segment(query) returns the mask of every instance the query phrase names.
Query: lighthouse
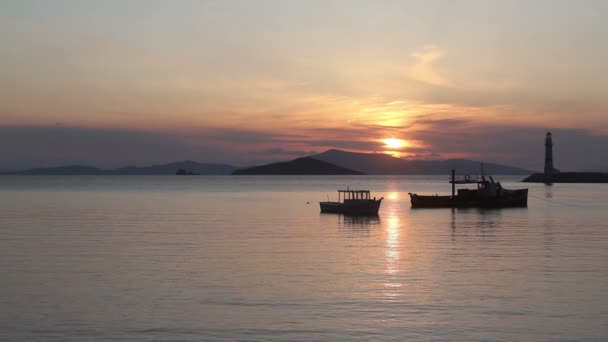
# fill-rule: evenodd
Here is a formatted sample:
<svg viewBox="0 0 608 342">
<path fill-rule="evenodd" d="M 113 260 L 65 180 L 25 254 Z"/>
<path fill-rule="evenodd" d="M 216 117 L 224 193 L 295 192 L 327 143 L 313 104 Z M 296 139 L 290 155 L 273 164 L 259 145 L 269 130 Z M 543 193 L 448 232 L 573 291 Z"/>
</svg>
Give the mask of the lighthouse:
<svg viewBox="0 0 608 342">
<path fill-rule="evenodd" d="M 554 174 L 560 172 L 554 168 L 553 159 L 553 149 L 552 136 L 550 132 L 547 132 L 545 140 L 545 154 L 544 173 L 545 179 L 550 179 Z"/>
<path fill-rule="evenodd" d="M 553 146 L 552 141 L 552 137 L 550 132 L 549 131 L 546 135 L 545 144 L 545 155 L 544 172 L 545 176 L 549 176 L 552 174 L 553 170 L 553 153 L 552 148 Z"/>
</svg>

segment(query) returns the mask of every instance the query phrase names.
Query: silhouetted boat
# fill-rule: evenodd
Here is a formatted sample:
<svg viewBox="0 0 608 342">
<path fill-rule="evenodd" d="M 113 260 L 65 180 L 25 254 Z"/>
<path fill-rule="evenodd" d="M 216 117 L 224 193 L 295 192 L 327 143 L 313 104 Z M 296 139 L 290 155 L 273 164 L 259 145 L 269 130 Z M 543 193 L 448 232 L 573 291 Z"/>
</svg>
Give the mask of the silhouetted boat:
<svg viewBox="0 0 608 342">
<path fill-rule="evenodd" d="M 383 198 L 378 199 L 370 197 L 370 190 L 348 190 L 338 190 L 339 197 L 337 202 L 320 202 L 320 208 L 322 213 L 337 213 L 351 215 L 377 216 Z"/>
<path fill-rule="evenodd" d="M 528 189 L 521 189 L 511 190 L 503 188 L 500 182 L 495 182 L 491 176 L 488 181 L 482 174 L 481 178 L 474 178 L 467 176 L 456 178 L 454 169 L 452 175 L 450 182 L 452 185 L 452 196 L 447 196 L 410 194 L 412 208 L 492 208 L 515 207 L 527 207 Z M 477 184 L 477 189 L 459 189 L 456 193 L 455 188 L 455 184 Z"/>
</svg>

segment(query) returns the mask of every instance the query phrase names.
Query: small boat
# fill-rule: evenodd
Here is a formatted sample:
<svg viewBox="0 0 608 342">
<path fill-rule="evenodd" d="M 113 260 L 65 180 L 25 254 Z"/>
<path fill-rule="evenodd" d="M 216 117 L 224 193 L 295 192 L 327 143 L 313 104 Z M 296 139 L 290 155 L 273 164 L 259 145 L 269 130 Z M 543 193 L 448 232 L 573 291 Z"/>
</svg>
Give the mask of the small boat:
<svg viewBox="0 0 608 342">
<path fill-rule="evenodd" d="M 383 198 L 378 199 L 370 197 L 370 190 L 352 190 L 348 189 L 346 190 L 338 190 L 338 196 L 339 194 L 338 202 L 333 202 L 329 201 L 325 202 L 320 202 L 320 209 L 322 213 L 336 213 L 350 215 L 373 216 L 377 216 Z"/>
<path fill-rule="evenodd" d="M 450 182 L 452 185 L 452 196 L 447 196 L 410 194 L 411 204 L 411 208 L 493 208 L 516 207 L 527 207 L 528 189 L 519 189 L 511 190 L 503 188 L 500 182 L 495 182 L 491 175 L 488 181 L 484 175 L 479 178 L 467 176 L 456 178 L 454 169 L 452 175 Z M 459 189 L 456 193 L 455 184 L 477 184 L 477 189 Z"/>
</svg>

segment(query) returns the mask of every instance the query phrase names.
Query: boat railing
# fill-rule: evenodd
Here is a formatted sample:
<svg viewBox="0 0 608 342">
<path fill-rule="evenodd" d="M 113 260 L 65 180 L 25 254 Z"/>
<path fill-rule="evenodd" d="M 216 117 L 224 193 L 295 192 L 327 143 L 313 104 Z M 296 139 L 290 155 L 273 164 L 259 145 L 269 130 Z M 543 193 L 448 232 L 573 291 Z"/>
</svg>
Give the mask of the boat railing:
<svg viewBox="0 0 608 342">
<path fill-rule="evenodd" d="M 482 177 L 477 175 L 458 175 L 460 176 L 450 177 L 449 179 L 449 183 L 460 184 L 472 184 L 484 182 L 486 180 Z"/>
<path fill-rule="evenodd" d="M 339 197 L 338 195 L 339 201 L 343 199 L 344 200 L 369 200 L 371 199 L 370 192 L 369 190 L 352 190 L 348 189 L 346 190 L 338 190 Z"/>
</svg>

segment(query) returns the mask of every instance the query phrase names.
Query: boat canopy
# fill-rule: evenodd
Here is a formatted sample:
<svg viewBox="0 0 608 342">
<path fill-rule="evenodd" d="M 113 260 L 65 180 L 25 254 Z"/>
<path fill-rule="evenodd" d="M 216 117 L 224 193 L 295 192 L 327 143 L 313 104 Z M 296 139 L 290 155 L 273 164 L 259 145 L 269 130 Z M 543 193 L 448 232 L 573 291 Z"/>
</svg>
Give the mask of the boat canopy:
<svg viewBox="0 0 608 342">
<path fill-rule="evenodd" d="M 339 198 L 343 196 L 344 200 L 357 199 L 365 199 L 369 200 L 370 198 L 370 191 L 368 190 L 352 190 L 346 189 L 348 190 L 338 190 L 339 196 Z"/>
<path fill-rule="evenodd" d="M 483 183 L 487 182 L 484 177 L 480 177 L 475 175 L 463 175 L 461 176 L 455 176 L 449 180 L 449 183 L 460 184 L 470 184 Z"/>
</svg>

